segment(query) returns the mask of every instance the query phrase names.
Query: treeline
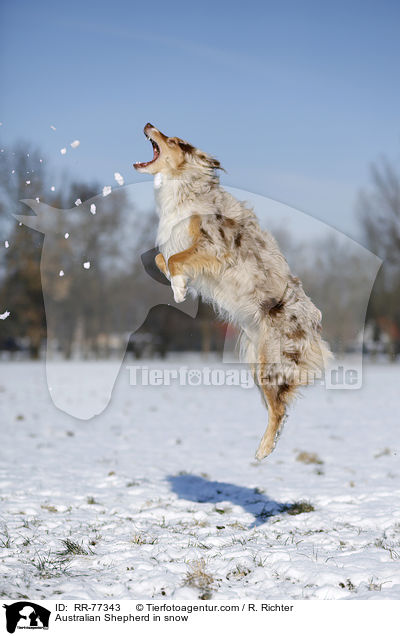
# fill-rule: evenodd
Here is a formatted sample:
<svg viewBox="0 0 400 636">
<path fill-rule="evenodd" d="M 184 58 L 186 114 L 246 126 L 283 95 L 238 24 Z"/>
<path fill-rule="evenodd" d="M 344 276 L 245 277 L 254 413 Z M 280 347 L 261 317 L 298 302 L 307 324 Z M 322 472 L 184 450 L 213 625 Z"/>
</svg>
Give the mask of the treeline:
<svg viewBox="0 0 400 636">
<path fill-rule="evenodd" d="M 46 350 L 53 356 L 92 358 L 119 354 L 129 340 L 128 349 L 137 357 L 156 354 L 165 356 L 169 350 L 223 350 L 225 327 L 216 322 L 212 311 L 201 303 L 195 319 L 166 304 L 172 300 L 170 291 L 154 264 L 154 249 L 157 221 L 154 209 L 143 213 L 128 196 L 126 188 L 117 188 L 104 197 L 99 183 L 85 183 L 63 178 L 62 185 L 53 186 L 47 163 L 39 151 L 19 146 L 0 155 L 0 315 L 10 311 L 10 317 L 0 321 L 0 351 L 37 358 Z M 21 223 L 13 215 L 25 215 Z M 30 205 L 20 202 L 29 199 Z"/>
<path fill-rule="evenodd" d="M 100 183 L 84 183 L 64 178 L 61 185 L 53 186 L 48 165 L 38 150 L 20 146 L 0 154 L 0 315 L 7 310 L 11 315 L 0 322 L 0 351 L 38 358 L 47 346 L 50 355 L 67 357 L 107 357 L 120 352 L 132 332 L 128 347 L 136 356 L 165 355 L 172 350 L 223 351 L 227 326 L 217 321 L 211 308 L 201 303 L 197 316 L 193 318 L 166 304 L 173 297 L 153 264 L 157 220 L 153 209 L 143 214 L 129 195 L 129 188 L 117 188 L 108 196 L 102 196 Z M 271 228 L 294 273 L 300 276 L 306 290 L 323 312 L 324 335 L 336 352 L 355 351 L 361 344 L 365 322 L 367 326 L 366 346 L 370 350 L 382 350 L 394 357 L 400 352 L 400 312 L 399 307 L 400 265 L 400 175 L 387 161 L 372 168 L 370 188 L 360 195 L 358 215 L 366 246 L 384 261 L 371 295 L 371 285 L 375 276 L 376 264 L 369 254 L 328 228 L 326 235 L 308 242 L 301 242 L 279 227 Z M 38 215 L 34 222 L 30 216 L 19 223 L 11 214 L 30 215 L 29 206 L 20 202 L 28 199 Z"/>
<path fill-rule="evenodd" d="M 398 164 L 392 163 L 383 158 L 379 163 L 372 166 L 371 173 L 370 186 L 361 192 L 358 200 L 357 209 L 365 243 L 370 249 L 382 259 L 383 263 L 376 280 L 368 309 L 368 322 L 373 340 L 387 352 L 393 360 L 400 354 L 400 168 Z"/>
</svg>

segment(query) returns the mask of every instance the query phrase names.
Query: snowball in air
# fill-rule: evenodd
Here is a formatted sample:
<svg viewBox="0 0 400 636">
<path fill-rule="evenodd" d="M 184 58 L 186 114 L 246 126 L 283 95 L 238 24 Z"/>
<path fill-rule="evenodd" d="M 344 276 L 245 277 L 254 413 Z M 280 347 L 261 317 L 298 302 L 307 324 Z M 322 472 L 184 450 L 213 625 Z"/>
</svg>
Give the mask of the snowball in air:
<svg viewBox="0 0 400 636">
<path fill-rule="evenodd" d="M 96 214 L 96 206 L 95 204 L 91 204 L 90 207 L 90 211 L 93 215 Z"/>
<path fill-rule="evenodd" d="M 80 198 L 79 198 L 75 201 L 75 205 L 78 206 L 82 204 L 82 202 Z"/>
<path fill-rule="evenodd" d="M 67 150 L 65 147 L 61 149 L 60 152 L 62 155 L 65 155 L 67 151 Z"/>
<path fill-rule="evenodd" d="M 77 148 L 80 144 L 80 141 L 79 140 L 75 140 L 69 145 L 73 148 Z"/>
<path fill-rule="evenodd" d="M 91 264 L 90 265 L 90 261 L 86 261 L 88 262 L 83 263 L 83 267 L 86 269 L 89 269 Z"/>
<path fill-rule="evenodd" d="M 9 247 L 9 243 L 6 239 L 4 244 L 5 246 L 5 248 L 7 248 Z"/>
<path fill-rule="evenodd" d="M 68 232 L 64 234 L 64 238 L 67 239 L 69 238 L 69 233 Z"/>
<path fill-rule="evenodd" d="M 116 172 L 114 174 L 114 178 L 117 183 L 121 186 L 124 185 L 124 179 L 120 173 Z"/>
<path fill-rule="evenodd" d="M 56 129 L 56 127 L 52 125 L 50 125 L 50 128 L 55 131 Z"/>
<path fill-rule="evenodd" d="M 64 275 L 64 271 L 62 270 L 60 270 L 59 275 L 61 277 L 65 276 Z"/>
<path fill-rule="evenodd" d="M 55 191 L 55 186 L 51 186 L 50 190 L 51 188 L 51 191 Z"/>
<path fill-rule="evenodd" d="M 112 189 L 111 186 L 104 186 L 103 189 L 102 194 L 103 192 L 103 197 L 107 196 L 111 193 Z"/>
<path fill-rule="evenodd" d="M 5 320 L 10 314 L 10 312 L 8 311 L 6 311 L 2 314 L 0 314 L 0 320 Z"/>
</svg>

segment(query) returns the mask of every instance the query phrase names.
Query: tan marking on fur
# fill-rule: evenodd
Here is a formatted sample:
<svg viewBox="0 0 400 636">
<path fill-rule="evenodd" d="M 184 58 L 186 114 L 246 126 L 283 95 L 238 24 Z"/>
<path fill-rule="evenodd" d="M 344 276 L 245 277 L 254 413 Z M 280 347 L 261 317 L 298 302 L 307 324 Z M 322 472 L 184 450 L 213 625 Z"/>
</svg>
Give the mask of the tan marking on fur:
<svg viewBox="0 0 400 636">
<path fill-rule="evenodd" d="M 188 227 L 189 234 L 192 239 L 194 244 L 199 242 L 201 233 L 201 219 L 199 215 L 195 214 L 191 216 L 189 223 L 189 229 Z"/>
<path fill-rule="evenodd" d="M 201 219 L 199 215 L 194 215 L 190 218 L 189 227 L 189 233 L 193 241 L 192 246 L 185 250 L 171 256 L 168 261 L 168 269 L 171 276 L 182 275 L 194 277 L 200 274 L 209 274 L 218 275 L 223 267 L 221 261 L 211 254 L 202 249 L 202 243 L 204 239 L 201 232 Z"/>
<path fill-rule="evenodd" d="M 275 446 L 286 415 L 286 408 L 294 394 L 296 389 L 295 385 L 284 384 L 272 387 L 270 386 L 261 385 L 261 389 L 268 409 L 268 425 L 256 453 L 256 457 L 259 461 L 269 455 L 273 450 Z"/>
<path fill-rule="evenodd" d="M 268 410 L 268 424 L 256 453 L 256 459 L 261 460 L 267 456 L 274 450 L 286 413 L 286 408 L 290 402 L 296 391 L 297 387 L 295 383 L 291 385 L 285 382 L 278 384 L 278 376 L 274 377 L 266 373 L 265 368 L 268 362 L 263 354 L 259 351 L 258 358 L 258 378 L 255 378 L 258 384 L 263 400 Z"/>
<path fill-rule="evenodd" d="M 220 260 L 213 256 L 204 252 L 202 253 L 198 252 L 197 246 L 195 245 L 185 250 L 171 256 L 168 261 L 168 268 L 171 276 L 182 275 L 194 277 L 200 274 L 211 274 L 217 277 L 223 266 Z"/>
<path fill-rule="evenodd" d="M 285 352 L 284 350 L 283 355 L 283 356 L 292 361 L 296 364 L 298 364 L 300 360 L 300 352 L 296 351 L 292 352 Z"/>
<path fill-rule="evenodd" d="M 264 313 L 269 315 L 274 318 L 278 316 L 283 310 L 285 306 L 283 299 L 278 301 L 275 297 L 270 299 L 266 299 L 260 303 L 260 308 Z"/>
<path fill-rule="evenodd" d="M 168 271 L 166 263 L 164 257 L 162 253 L 158 253 L 155 258 L 155 261 L 156 265 L 161 272 L 166 276 Z"/>
<path fill-rule="evenodd" d="M 293 330 L 293 331 L 288 334 L 288 338 L 289 337 L 294 340 L 300 340 L 306 337 L 306 333 L 304 329 L 302 327 L 298 326 Z"/>
<path fill-rule="evenodd" d="M 264 299 L 260 304 L 260 308 L 263 313 L 268 314 L 270 310 L 276 303 L 276 299 Z"/>
<path fill-rule="evenodd" d="M 205 240 L 206 240 L 211 243 L 213 242 L 212 238 L 211 237 L 208 233 L 204 228 L 200 228 L 200 231 Z"/>
<path fill-rule="evenodd" d="M 270 316 L 275 318 L 276 317 L 282 312 L 285 306 L 285 303 L 281 300 L 280 300 L 269 310 L 269 314 Z"/>
</svg>

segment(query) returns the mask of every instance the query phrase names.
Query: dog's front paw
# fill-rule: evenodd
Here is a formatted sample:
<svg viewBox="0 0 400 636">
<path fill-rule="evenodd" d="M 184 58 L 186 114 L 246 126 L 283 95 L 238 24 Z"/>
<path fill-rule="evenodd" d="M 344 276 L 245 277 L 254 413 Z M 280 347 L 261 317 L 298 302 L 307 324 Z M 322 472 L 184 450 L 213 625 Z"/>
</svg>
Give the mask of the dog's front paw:
<svg viewBox="0 0 400 636">
<path fill-rule="evenodd" d="M 178 275 L 171 278 L 171 285 L 174 296 L 175 303 L 180 303 L 184 301 L 186 297 L 187 291 L 186 281 L 186 277 Z"/>
</svg>

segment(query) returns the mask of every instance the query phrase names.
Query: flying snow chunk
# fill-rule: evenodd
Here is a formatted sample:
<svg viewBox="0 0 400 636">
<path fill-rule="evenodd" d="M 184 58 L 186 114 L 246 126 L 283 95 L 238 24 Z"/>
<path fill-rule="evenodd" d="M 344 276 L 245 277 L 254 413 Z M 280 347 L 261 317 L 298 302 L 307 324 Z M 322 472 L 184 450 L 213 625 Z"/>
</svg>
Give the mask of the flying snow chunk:
<svg viewBox="0 0 400 636">
<path fill-rule="evenodd" d="M 64 275 L 64 271 L 62 270 L 60 270 L 59 275 L 61 277 L 65 276 Z"/>
<path fill-rule="evenodd" d="M 14 168 L 11 172 L 11 174 L 14 174 L 15 173 L 15 169 Z"/>
<path fill-rule="evenodd" d="M 30 180 L 26 180 L 26 185 L 30 185 L 31 181 Z"/>
<path fill-rule="evenodd" d="M 80 145 L 80 141 L 78 140 L 73 140 L 75 141 L 71 142 L 70 146 L 74 149 L 78 147 Z"/>
<path fill-rule="evenodd" d="M 110 186 L 104 186 L 103 189 L 102 194 L 103 192 L 103 197 L 104 197 L 108 196 L 111 192 L 112 191 L 112 187 Z"/>
<path fill-rule="evenodd" d="M 55 189 L 55 186 L 51 186 L 50 190 L 51 188 L 51 192 L 52 190 L 54 193 Z"/>
<path fill-rule="evenodd" d="M 69 233 L 68 232 L 64 234 L 64 238 L 67 239 L 69 238 Z"/>
<path fill-rule="evenodd" d="M 90 206 L 90 210 L 91 214 L 94 214 L 92 215 L 96 214 L 96 206 L 95 204 L 91 204 Z"/>
<path fill-rule="evenodd" d="M 5 246 L 5 248 L 9 248 L 9 243 L 6 239 L 4 244 Z"/>
<path fill-rule="evenodd" d="M 2 314 L 0 314 L 0 320 L 5 320 L 10 314 L 10 312 L 8 311 L 6 311 Z"/>
<path fill-rule="evenodd" d="M 124 184 L 124 179 L 120 173 L 116 172 L 114 174 L 114 178 L 118 185 L 123 186 Z"/>
<path fill-rule="evenodd" d="M 60 153 L 63 155 L 65 155 L 67 151 L 68 150 L 64 147 L 65 148 L 60 149 Z"/>
<path fill-rule="evenodd" d="M 40 200 L 39 197 L 37 197 L 35 198 L 36 202 L 38 202 L 39 204 Z"/>
<path fill-rule="evenodd" d="M 80 198 L 79 198 L 75 201 L 75 205 L 78 206 L 82 204 L 82 202 Z"/>
<path fill-rule="evenodd" d="M 83 262 L 83 266 L 85 269 L 89 269 L 91 265 L 90 261 L 88 261 L 84 263 Z"/>
<path fill-rule="evenodd" d="M 54 132 L 56 129 L 56 127 L 52 125 L 50 125 L 50 127 Z"/>
</svg>

